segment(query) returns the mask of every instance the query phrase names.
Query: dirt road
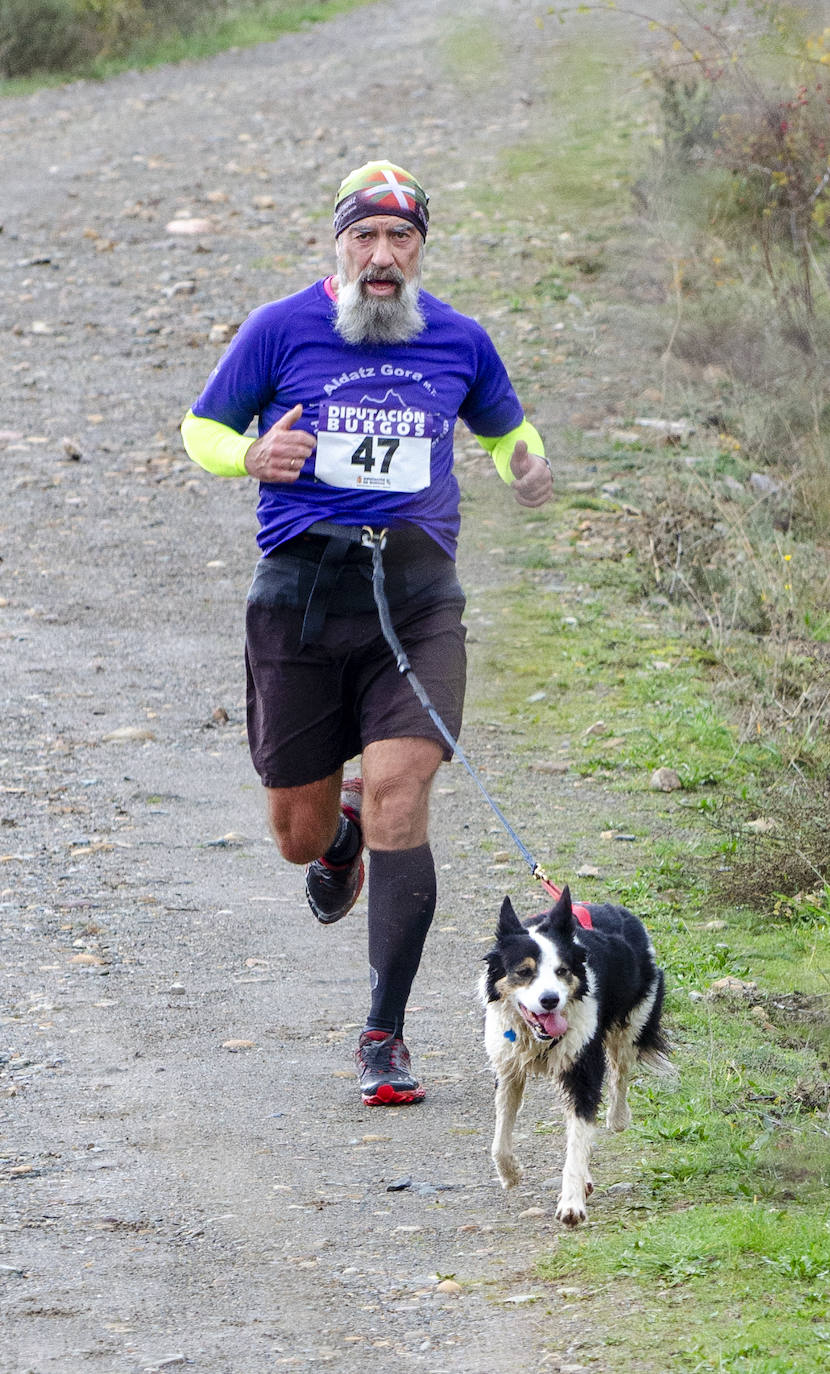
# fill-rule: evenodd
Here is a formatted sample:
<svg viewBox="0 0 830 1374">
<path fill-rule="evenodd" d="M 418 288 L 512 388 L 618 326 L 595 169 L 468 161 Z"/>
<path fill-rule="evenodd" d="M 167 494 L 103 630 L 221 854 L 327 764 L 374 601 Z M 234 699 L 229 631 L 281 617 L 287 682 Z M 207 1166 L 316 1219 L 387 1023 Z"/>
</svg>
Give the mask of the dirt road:
<svg viewBox="0 0 830 1374">
<path fill-rule="evenodd" d="M 528 1185 L 503 1199 L 488 1165 L 491 1092 L 473 995 L 480 953 L 507 884 L 526 910 L 535 902 L 520 864 L 495 873 L 470 839 L 469 820 L 486 836 L 492 824 L 457 766 L 442 774 L 433 809 L 441 904 L 409 1015 L 408 1041 L 430 1092 L 422 1108 L 375 1111 L 359 1106 L 350 1056 L 367 999 L 363 914 L 325 931 L 306 912 L 300 875 L 282 863 L 268 837 L 244 738 L 241 647 L 244 595 L 255 558 L 253 489 L 195 472 L 178 447 L 177 425 L 237 322 L 260 301 L 297 289 L 330 267 L 330 196 L 344 170 L 380 153 L 414 165 L 433 194 L 434 260 L 446 279 L 475 261 L 476 240 L 453 223 L 452 185 L 487 175 L 494 147 L 528 127 L 536 31 L 528 7 L 508 0 L 475 0 L 472 11 L 509 29 L 514 78 L 491 88 L 451 77 L 440 56 L 451 7 L 434 0 L 390 0 L 274 44 L 201 63 L 49 91 L 0 104 L 3 167 L 0 449 L 3 488 L 0 599 L 3 716 L 0 881 L 3 963 L 0 1111 L 2 1374 L 125 1374 L 183 1368 L 206 1374 L 256 1374 L 285 1367 L 462 1374 L 581 1369 L 592 1339 L 572 1300 L 532 1277 L 533 1255 L 557 1243 L 554 1210 L 559 1141 L 527 1131 Z M 467 487 L 477 530 L 461 557 L 469 592 L 508 574 L 481 534 L 488 520 L 521 520 L 499 483 L 470 459 Z M 490 759 L 500 746 L 472 732 L 467 748 Z M 517 824 L 527 821 L 520 782 L 508 796 Z M 168 230 L 175 219 L 206 221 L 195 233 Z M 568 796 L 569 780 L 549 778 L 542 785 Z M 539 426 L 559 419 L 555 392 Z M 461 1294 L 437 1288 L 453 1274 Z"/>
</svg>

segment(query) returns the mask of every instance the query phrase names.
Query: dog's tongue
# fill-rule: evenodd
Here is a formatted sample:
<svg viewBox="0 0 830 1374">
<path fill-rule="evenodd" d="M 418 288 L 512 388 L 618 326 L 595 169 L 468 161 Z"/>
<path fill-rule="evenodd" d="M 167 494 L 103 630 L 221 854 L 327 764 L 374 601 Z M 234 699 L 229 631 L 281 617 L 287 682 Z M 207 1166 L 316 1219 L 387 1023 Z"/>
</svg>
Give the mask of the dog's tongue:
<svg viewBox="0 0 830 1374">
<path fill-rule="evenodd" d="M 552 1038 L 559 1038 L 567 1031 L 568 1027 L 567 1022 L 558 1011 L 554 1011 L 547 1014 L 538 1016 L 539 1021 L 548 1036 Z"/>
</svg>

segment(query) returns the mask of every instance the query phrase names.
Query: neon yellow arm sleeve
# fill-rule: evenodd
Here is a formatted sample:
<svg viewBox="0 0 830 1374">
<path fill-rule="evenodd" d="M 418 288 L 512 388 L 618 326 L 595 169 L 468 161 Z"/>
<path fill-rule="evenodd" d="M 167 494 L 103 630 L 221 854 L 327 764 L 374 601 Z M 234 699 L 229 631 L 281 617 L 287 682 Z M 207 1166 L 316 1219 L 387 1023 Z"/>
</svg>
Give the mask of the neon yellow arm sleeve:
<svg viewBox="0 0 830 1374">
<path fill-rule="evenodd" d="M 509 484 L 514 480 L 510 468 L 510 462 L 516 442 L 524 439 L 530 452 L 544 458 L 545 452 L 542 439 L 535 427 L 524 418 L 519 426 L 502 436 L 490 437 L 475 435 L 477 442 L 491 455 L 499 475 L 505 483 Z"/>
<path fill-rule="evenodd" d="M 247 476 L 244 460 L 248 449 L 255 440 L 250 437 L 245 437 L 229 427 L 210 419 L 196 416 L 189 410 L 181 426 L 181 431 L 185 449 L 189 457 L 206 470 L 218 476 L 229 477 Z"/>
</svg>

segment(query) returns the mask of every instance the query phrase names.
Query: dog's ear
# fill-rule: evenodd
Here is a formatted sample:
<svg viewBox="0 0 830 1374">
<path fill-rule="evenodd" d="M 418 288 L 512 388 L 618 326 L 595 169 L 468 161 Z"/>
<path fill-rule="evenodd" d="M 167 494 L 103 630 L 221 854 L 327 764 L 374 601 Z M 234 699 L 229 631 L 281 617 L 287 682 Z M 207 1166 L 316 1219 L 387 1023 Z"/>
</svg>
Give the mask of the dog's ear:
<svg viewBox="0 0 830 1374">
<path fill-rule="evenodd" d="M 555 929 L 566 931 L 572 927 L 573 921 L 573 911 L 570 891 L 567 884 L 563 889 L 558 900 L 545 917 L 545 923 Z"/>
<path fill-rule="evenodd" d="M 523 934 L 525 929 L 515 912 L 509 897 L 505 896 L 500 912 L 496 935 L 498 941 L 511 935 Z"/>
<path fill-rule="evenodd" d="M 485 999 L 488 1003 L 500 1000 L 500 995 L 497 989 L 497 985 L 501 979 L 505 977 L 506 972 L 498 944 L 483 957 L 488 969 L 484 977 L 484 991 Z"/>
</svg>

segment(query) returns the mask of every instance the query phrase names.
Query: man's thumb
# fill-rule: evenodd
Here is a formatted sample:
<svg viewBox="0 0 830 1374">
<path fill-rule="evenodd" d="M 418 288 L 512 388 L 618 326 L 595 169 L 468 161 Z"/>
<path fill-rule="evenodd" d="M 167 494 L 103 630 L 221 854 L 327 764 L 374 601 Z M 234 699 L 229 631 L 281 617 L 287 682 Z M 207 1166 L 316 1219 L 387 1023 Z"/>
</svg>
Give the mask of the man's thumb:
<svg viewBox="0 0 830 1374">
<path fill-rule="evenodd" d="M 512 474 L 516 478 L 521 478 L 526 472 L 528 468 L 528 448 L 526 442 L 521 440 L 516 443 L 511 457 L 510 466 Z"/>
<path fill-rule="evenodd" d="M 283 430 L 287 430 L 292 428 L 302 416 L 303 410 L 302 404 L 298 403 L 292 409 L 288 411 L 274 424 L 273 428 Z"/>
</svg>

